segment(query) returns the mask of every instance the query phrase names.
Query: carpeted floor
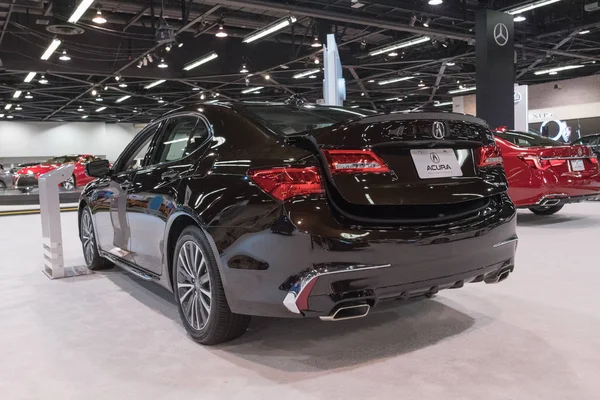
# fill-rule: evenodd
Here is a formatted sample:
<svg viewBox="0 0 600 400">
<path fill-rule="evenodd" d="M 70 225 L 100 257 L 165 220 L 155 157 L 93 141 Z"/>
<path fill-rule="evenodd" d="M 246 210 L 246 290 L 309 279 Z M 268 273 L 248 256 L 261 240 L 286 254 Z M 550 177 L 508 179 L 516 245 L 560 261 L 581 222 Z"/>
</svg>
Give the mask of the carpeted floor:
<svg viewBox="0 0 600 400">
<path fill-rule="evenodd" d="M 205 400 L 218 399 L 363 399 L 582 400 L 600 400 L 600 268 L 596 251 L 600 245 L 600 202 L 566 206 L 560 214 L 540 218 L 526 211 L 519 214 L 519 245 L 516 272 L 500 285 L 472 284 L 458 290 L 441 292 L 435 299 L 410 303 L 382 310 L 363 319 L 334 323 L 311 320 L 254 319 L 246 335 L 227 345 L 209 348 L 195 344 L 185 335 L 169 292 L 117 269 L 87 276 L 51 281 L 41 271 L 40 216 L 0 217 L 0 396 L 1 400 L 30 399 L 198 399 Z M 77 265 L 83 262 L 76 231 L 76 213 L 62 214 L 66 265 Z"/>
</svg>

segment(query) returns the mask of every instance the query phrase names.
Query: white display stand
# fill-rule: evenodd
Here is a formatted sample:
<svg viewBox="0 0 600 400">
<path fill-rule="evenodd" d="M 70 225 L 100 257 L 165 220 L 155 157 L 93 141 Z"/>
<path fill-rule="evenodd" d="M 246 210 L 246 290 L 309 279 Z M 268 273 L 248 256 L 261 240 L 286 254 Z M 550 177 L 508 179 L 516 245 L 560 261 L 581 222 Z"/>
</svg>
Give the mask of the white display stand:
<svg viewBox="0 0 600 400">
<path fill-rule="evenodd" d="M 54 279 L 79 275 L 83 275 L 91 273 L 85 266 L 65 268 L 64 263 L 60 212 L 59 191 L 59 184 L 63 182 L 73 175 L 74 166 L 71 163 L 60 167 L 47 173 L 40 175 L 39 180 L 39 189 L 40 211 L 42 227 L 42 237 L 44 264 L 43 272 L 51 279 Z"/>
</svg>

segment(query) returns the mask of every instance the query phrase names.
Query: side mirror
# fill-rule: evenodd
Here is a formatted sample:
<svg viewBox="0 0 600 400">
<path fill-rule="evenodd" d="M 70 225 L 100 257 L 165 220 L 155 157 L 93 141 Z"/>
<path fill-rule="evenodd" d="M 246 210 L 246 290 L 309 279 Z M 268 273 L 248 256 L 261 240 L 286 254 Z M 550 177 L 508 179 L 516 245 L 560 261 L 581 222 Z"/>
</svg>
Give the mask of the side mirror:
<svg viewBox="0 0 600 400">
<path fill-rule="evenodd" d="M 104 177 L 108 175 L 110 170 L 110 165 L 108 160 L 97 160 L 89 162 L 85 166 L 85 171 L 87 175 L 93 177 L 100 178 Z"/>
</svg>

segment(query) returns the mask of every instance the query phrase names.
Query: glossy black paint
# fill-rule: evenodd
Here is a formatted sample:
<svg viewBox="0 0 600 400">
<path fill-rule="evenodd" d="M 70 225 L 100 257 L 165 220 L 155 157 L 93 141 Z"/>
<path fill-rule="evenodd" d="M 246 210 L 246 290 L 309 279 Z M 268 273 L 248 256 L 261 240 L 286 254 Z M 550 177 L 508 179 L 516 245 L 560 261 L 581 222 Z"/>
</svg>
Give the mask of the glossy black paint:
<svg viewBox="0 0 600 400">
<path fill-rule="evenodd" d="M 286 317 L 329 315 L 338 304 L 359 299 L 373 304 L 386 299 L 403 298 L 472 281 L 490 280 L 502 270 L 512 269 L 516 244 L 515 208 L 506 194 L 506 179 L 501 168 L 478 170 L 471 150 L 462 165 L 469 174 L 462 178 L 425 184 L 414 179 L 414 171 L 403 173 L 395 169 L 406 161 L 392 151 L 424 146 L 474 149 L 494 139 L 470 130 L 483 127 L 481 121 L 450 114 L 369 116 L 300 135 L 286 137 L 271 131 L 245 110 L 243 104 L 217 104 L 182 110 L 168 114 L 154 123 L 160 127 L 148 150 L 142 168 L 130 172 L 120 170 L 129 152 L 141 143 L 151 127 L 141 132 L 125 151 L 108 175 L 89 184 L 82 192 L 81 207 L 90 206 L 101 254 L 133 272 L 153 280 L 172 290 L 170 269 L 175 242 L 179 233 L 188 223 L 200 226 L 212 244 L 230 307 L 235 313 Z M 248 170 L 275 166 L 317 166 L 326 178 L 326 194 L 301 197 L 282 203 L 276 201 L 251 182 L 247 176 Z M 198 115 L 209 127 L 210 136 L 199 149 L 179 160 L 156 165 L 152 161 L 165 120 L 185 115 Z M 332 178 L 318 149 L 323 148 L 380 148 L 395 171 L 387 176 L 356 175 L 361 182 Z M 309 299 L 309 309 L 295 315 L 282 304 L 289 290 L 304 274 L 337 266 L 350 269 L 358 265 L 390 264 L 386 269 L 331 275 L 319 279 Z M 415 118 L 428 121 L 439 120 L 458 126 L 446 140 L 436 142 L 429 138 L 426 131 L 404 128 L 402 135 L 398 135 L 400 126 L 412 126 Z M 376 203 L 367 205 L 361 202 L 365 192 L 372 193 Z"/>
</svg>

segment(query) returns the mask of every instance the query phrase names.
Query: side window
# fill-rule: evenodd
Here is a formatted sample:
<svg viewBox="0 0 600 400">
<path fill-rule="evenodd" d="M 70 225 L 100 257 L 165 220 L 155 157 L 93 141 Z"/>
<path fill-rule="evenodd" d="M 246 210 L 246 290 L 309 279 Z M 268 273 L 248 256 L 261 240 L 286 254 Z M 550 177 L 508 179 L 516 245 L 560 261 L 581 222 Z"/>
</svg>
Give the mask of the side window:
<svg viewBox="0 0 600 400">
<path fill-rule="evenodd" d="M 150 145 L 158 130 L 161 124 L 155 124 L 146 131 L 145 136 L 146 138 L 133 149 L 130 152 L 126 162 L 122 166 L 119 172 L 126 171 L 134 171 L 141 168 L 145 165 L 144 161 Z"/>
<path fill-rule="evenodd" d="M 516 144 L 521 147 L 531 147 L 531 143 L 527 140 L 523 138 L 519 137 L 517 137 L 516 140 Z"/>
<path fill-rule="evenodd" d="M 209 135 L 208 127 L 206 125 L 202 120 L 199 120 L 193 133 L 189 141 L 185 150 L 185 156 L 189 155 L 195 151 L 205 142 Z"/>
<path fill-rule="evenodd" d="M 169 120 L 161 139 L 157 145 L 157 149 L 155 163 L 162 163 L 177 160 L 189 154 L 188 150 L 188 145 L 193 138 L 195 143 L 196 127 L 198 124 L 198 118 L 193 116 L 184 116 L 182 117 L 175 117 Z"/>
</svg>

